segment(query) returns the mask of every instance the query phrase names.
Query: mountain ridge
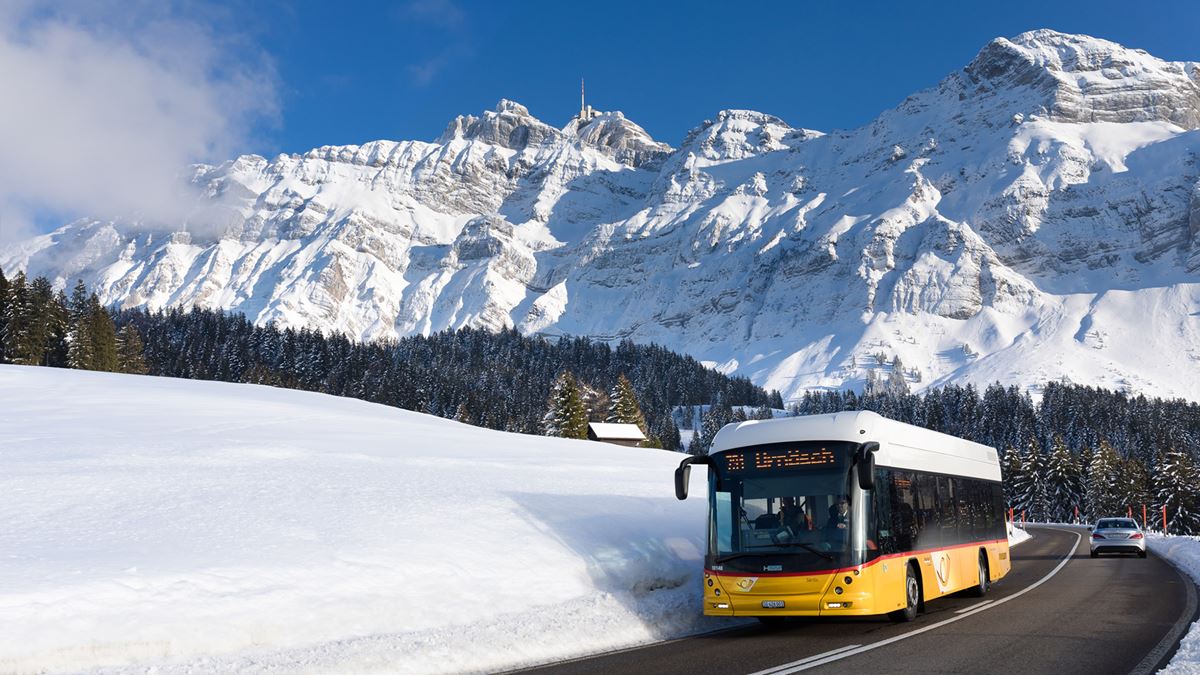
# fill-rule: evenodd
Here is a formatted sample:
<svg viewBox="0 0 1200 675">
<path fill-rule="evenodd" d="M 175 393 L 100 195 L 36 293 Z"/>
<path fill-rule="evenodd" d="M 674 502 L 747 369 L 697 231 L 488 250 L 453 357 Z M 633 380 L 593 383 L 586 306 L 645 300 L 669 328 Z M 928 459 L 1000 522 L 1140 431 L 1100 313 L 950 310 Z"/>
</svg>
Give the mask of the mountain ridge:
<svg viewBox="0 0 1200 675">
<path fill-rule="evenodd" d="M 85 219 L 0 253 L 0 266 L 51 274 L 59 285 L 79 276 L 97 287 L 103 300 L 129 307 L 199 306 L 244 312 L 254 320 L 337 331 L 365 340 L 467 326 L 659 342 L 794 398 L 811 388 L 859 387 L 896 358 L 913 389 L 954 381 L 1020 383 L 1064 378 L 1119 389 L 1200 399 L 1200 329 L 1192 315 L 1200 311 L 1200 170 L 1200 71 L 1195 63 L 1167 62 L 1108 41 L 1042 30 L 990 41 L 969 64 L 857 129 L 825 133 L 794 127 L 766 112 L 726 110 L 694 127 L 676 149 L 659 142 L 619 112 L 553 127 L 507 99 L 490 112 L 456 117 L 437 141 L 378 141 L 356 146 L 324 146 L 300 155 L 244 156 L 216 166 L 196 166 L 191 182 L 201 194 L 185 225 Z"/>
</svg>

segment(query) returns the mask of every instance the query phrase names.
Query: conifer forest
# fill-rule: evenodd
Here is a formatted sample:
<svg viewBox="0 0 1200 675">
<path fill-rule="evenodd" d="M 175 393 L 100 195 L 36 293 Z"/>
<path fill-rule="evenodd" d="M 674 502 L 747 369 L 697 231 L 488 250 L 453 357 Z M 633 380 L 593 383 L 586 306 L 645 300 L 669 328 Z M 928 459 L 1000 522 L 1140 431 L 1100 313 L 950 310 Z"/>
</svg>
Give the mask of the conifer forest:
<svg viewBox="0 0 1200 675">
<path fill-rule="evenodd" d="M 1016 516 L 1030 521 L 1089 522 L 1100 516 L 1130 515 L 1156 529 L 1179 534 L 1200 534 L 1200 467 L 1195 463 L 1200 432 L 1200 405 L 1180 399 L 1167 400 L 1061 382 L 1031 383 L 1041 394 L 1038 400 L 1014 386 L 951 385 L 914 394 L 897 387 L 870 387 L 865 395 L 850 391 L 811 391 L 785 410 L 778 392 L 767 392 L 745 378 L 729 377 L 661 347 L 622 341 L 615 346 L 583 337 L 544 337 L 471 329 L 361 344 L 339 335 L 255 325 L 247 317 L 200 309 L 155 312 L 108 309 L 80 282 L 66 295 L 44 278 L 5 277 L 0 270 L 0 362 L 271 385 L 352 397 L 505 431 L 585 438 L 588 421 L 626 422 L 641 426 L 650 446 L 703 454 L 722 425 L 743 419 L 865 410 L 995 447 L 1000 451 L 1006 497 Z M 705 410 L 689 444 L 681 444 L 679 427 L 692 428 L 692 406 Z"/>
</svg>

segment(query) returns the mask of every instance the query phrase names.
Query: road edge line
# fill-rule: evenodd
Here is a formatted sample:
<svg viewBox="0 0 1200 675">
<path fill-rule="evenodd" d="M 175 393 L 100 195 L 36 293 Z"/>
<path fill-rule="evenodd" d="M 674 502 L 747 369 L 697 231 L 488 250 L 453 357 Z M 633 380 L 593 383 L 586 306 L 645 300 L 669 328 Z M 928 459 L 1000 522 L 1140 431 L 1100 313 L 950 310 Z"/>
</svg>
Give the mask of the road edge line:
<svg viewBox="0 0 1200 675">
<path fill-rule="evenodd" d="M 1155 555 L 1170 564 L 1187 586 L 1187 603 L 1184 612 L 1158 644 L 1131 670 L 1131 675 L 1142 675 L 1155 672 L 1167 666 L 1170 660 L 1174 656 L 1192 624 L 1200 617 L 1200 609 L 1197 598 L 1197 584 L 1187 572 L 1169 557 Z"/>
</svg>

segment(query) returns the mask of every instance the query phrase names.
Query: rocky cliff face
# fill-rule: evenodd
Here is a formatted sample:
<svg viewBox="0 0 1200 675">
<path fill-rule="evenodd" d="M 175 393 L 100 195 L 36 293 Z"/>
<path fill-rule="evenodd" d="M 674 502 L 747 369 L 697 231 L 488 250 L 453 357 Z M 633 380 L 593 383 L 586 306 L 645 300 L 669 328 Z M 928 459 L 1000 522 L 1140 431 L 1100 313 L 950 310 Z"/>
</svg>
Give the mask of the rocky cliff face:
<svg viewBox="0 0 1200 675">
<path fill-rule="evenodd" d="M 105 301 L 152 308 L 198 305 L 244 312 L 255 319 L 343 332 L 366 340 L 470 325 L 660 342 L 795 397 L 808 387 L 860 386 L 870 369 L 887 370 L 898 356 L 912 388 L 960 380 L 1027 384 L 1062 377 L 1103 386 L 1200 398 L 1200 242 L 1200 166 L 1200 75 L 1195 63 L 1172 63 L 1095 38 L 1036 31 L 989 43 L 969 65 L 855 131 L 821 134 L 754 111 L 724 110 L 689 133 L 677 150 L 663 145 L 618 112 L 553 128 L 510 100 L 481 115 L 458 117 L 435 143 L 383 141 L 266 159 L 252 156 L 196 169 L 192 181 L 204 194 L 188 223 L 80 221 L 0 253 L 0 265 L 96 285 Z"/>
</svg>

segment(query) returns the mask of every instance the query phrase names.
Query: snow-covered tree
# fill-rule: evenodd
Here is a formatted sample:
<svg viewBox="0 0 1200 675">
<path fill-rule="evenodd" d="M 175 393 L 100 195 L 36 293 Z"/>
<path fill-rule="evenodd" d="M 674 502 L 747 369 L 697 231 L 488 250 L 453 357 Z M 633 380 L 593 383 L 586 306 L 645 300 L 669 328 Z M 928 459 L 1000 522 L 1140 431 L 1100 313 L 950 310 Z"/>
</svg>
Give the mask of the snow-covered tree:
<svg viewBox="0 0 1200 675">
<path fill-rule="evenodd" d="M 610 396 L 602 390 L 577 379 L 576 381 L 587 415 L 588 422 L 601 422 L 606 421 L 611 404 Z"/>
<path fill-rule="evenodd" d="M 1085 501 L 1089 521 L 1094 521 L 1099 518 L 1119 515 L 1125 508 L 1122 491 L 1118 484 L 1121 461 L 1113 447 L 1106 441 L 1101 441 L 1092 455 L 1085 483 Z"/>
<path fill-rule="evenodd" d="M 144 357 L 144 347 L 139 332 L 133 324 L 127 324 L 118 331 L 117 336 L 118 363 L 120 372 L 135 374 L 144 374 L 148 372 Z"/>
<path fill-rule="evenodd" d="M 609 406 L 606 421 L 612 423 L 633 424 L 638 426 L 645 435 L 649 436 L 645 418 L 641 410 L 631 382 L 622 372 L 618 377 L 617 381 L 608 396 Z"/>
<path fill-rule="evenodd" d="M 1047 519 L 1053 522 L 1072 522 L 1075 518 L 1076 509 L 1080 506 L 1080 479 L 1078 465 L 1073 455 L 1067 448 L 1061 436 L 1055 435 L 1052 448 L 1046 462 L 1046 490 L 1048 502 Z"/>
<path fill-rule="evenodd" d="M 1153 486 L 1155 494 L 1155 513 L 1152 521 L 1170 533 L 1189 535 L 1200 533 L 1200 475 L 1191 456 L 1187 453 L 1173 449 L 1161 454 L 1153 475 Z M 1165 528 L 1161 521 L 1162 510 L 1165 505 L 1167 522 Z"/>
<path fill-rule="evenodd" d="M 718 399 L 703 415 L 700 430 L 693 438 L 688 450 L 692 454 L 707 454 L 718 431 L 724 426 L 734 420 L 734 412 L 729 405 Z"/>
<path fill-rule="evenodd" d="M 1015 509 L 1018 503 L 1018 486 L 1023 482 L 1024 463 L 1021 453 L 1011 446 L 1006 448 L 1001 459 L 1002 486 L 1006 504 Z"/>
<path fill-rule="evenodd" d="M 1131 457 L 1120 462 L 1118 483 L 1123 489 L 1123 497 L 1125 501 L 1133 511 L 1136 518 L 1141 520 L 1143 508 L 1149 509 L 1154 500 L 1151 491 L 1151 480 L 1149 471 L 1144 463 L 1136 457 Z"/>
<path fill-rule="evenodd" d="M 37 338 L 34 328 L 35 314 L 32 293 L 24 272 L 20 271 L 14 277 L 10 283 L 4 317 L 0 317 L 5 326 L 3 347 L 8 360 L 14 363 L 26 365 L 38 365 L 41 355 L 37 347 Z"/>
<path fill-rule="evenodd" d="M 547 411 L 543 419 L 543 430 L 545 435 L 567 438 L 586 439 L 588 423 L 587 413 L 582 400 L 579 387 L 573 374 L 569 371 L 563 371 L 555 381 L 547 405 Z"/>
<path fill-rule="evenodd" d="M 1031 441 L 1022 455 L 1023 469 L 1019 475 L 1016 490 L 1016 501 L 1014 505 L 1018 511 L 1024 511 L 1027 520 L 1036 521 L 1044 521 L 1049 518 L 1050 512 L 1046 478 L 1046 467 L 1047 459 L 1040 446 L 1036 441 Z"/>
<path fill-rule="evenodd" d="M 894 394 L 905 394 L 909 393 L 909 386 L 904 374 L 904 366 L 902 361 L 898 355 L 893 357 L 891 364 L 891 371 L 888 377 L 886 387 L 888 392 Z"/>
</svg>

